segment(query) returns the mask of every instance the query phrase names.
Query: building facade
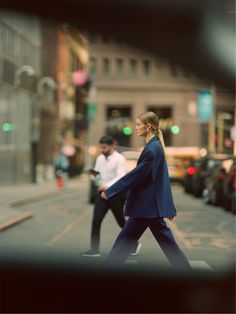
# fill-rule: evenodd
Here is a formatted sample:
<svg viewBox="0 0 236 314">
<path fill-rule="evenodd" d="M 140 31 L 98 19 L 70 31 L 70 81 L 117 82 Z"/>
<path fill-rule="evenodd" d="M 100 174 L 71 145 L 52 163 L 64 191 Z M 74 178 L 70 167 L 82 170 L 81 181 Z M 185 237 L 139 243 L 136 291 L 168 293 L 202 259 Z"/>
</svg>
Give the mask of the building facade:
<svg viewBox="0 0 236 314">
<path fill-rule="evenodd" d="M 84 85 L 80 86 L 73 82 L 73 73 L 77 71 L 84 71 L 85 75 L 88 62 L 88 55 L 86 41 L 77 29 L 65 24 L 42 20 L 42 72 L 41 85 L 38 91 L 41 95 L 40 100 L 41 115 L 40 119 L 41 123 L 37 170 L 38 180 L 41 181 L 50 179 L 53 175 L 53 160 L 58 151 L 63 150 L 69 159 L 70 165 L 69 172 L 72 176 L 78 174 L 82 171 L 84 162 L 84 145 L 87 126 L 85 119 L 85 103 L 84 99 L 87 95 L 87 91 Z"/>
<path fill-rule="evenodd" d="M 39 112 L 36 83 L 41 74 L 41 25 L 38 18 L 31 16 L 27 16 L 20 14 L 12 14 L 11 12 L 1 11 L 0 14 L 0 163 L 1 167 L 0 176 L 0 184 L 4 184 L 26 182 L 34 182 L 36 174 L 36 147 L 39 140 Z"/>
<path fill-rule="evenodd" d="M 77 29 L 54 22 L 40 19 L 36 17 L 8 11 L 0 11 L 0 163 L 1 167 L 0 176 L 0 184 L 34 183 L 46 180 L 54 179 L 53 168 L 53 158 L 56 151 L 66 148 L 66 152 L 70 160 L 72 174 L 77 174 L 82 171 L 84 160 L 84 146 L 86 135 L 87 124 L 85 116 L 85 99 L 88 93 L 89 79 L 81 85 L 73 81 L 73 73 L 81 69 L 86 76 L 86 67 L 88 63 L 88 54 L 86 44 L 86 40 L 82 37 Z"/>
<path fill-rule="evenodd" d="M 84 166 L 87 128 L 88 126 L 86 116 L 86 98 L 87 98 L 90 85 L 87 70 L 89 58 L 88 52 L 87 41 L 76 28 L 68 25 L 62 25 L 58 30 L 58 40 L 56 65 L 57 71 L 56 75 L 58 87 L 57 91 L 58 109 L 58 119 L 59 125 L 57 137 L 59 146 L 65 149 L 65 151 L 70 161 L 70 174 L 73 175 L 79 174 L 82 170 Z"/>
<path fill-rule="evenodd" d="M 105 39 L 98 35 L 94 36 L 88 35 L 89 41 L 90 63 L 90 74 L 96 86 L 96 94 L 97 112 L 92 125 L 96 125 L 96 128 L 91 127 L 90 134 L 90 144 L 95 145 L 104 133 L 110 133 L 114 135 L 120 145 L 135 148 L 143 145 L 143 140 L 134 135 L 135 119 L 139 114 L 147 110 L 151 110 L 157 112 L 160 118 L 160 126 L 164 134 L 166 145 L 171 146 L 195 146 L 208 148 L 209 144 L 208 124 L 198 122 L 197 98 L 199 90 L 205 89 L 210 90 L 214 88 L 215 113 L 217 118 L 218 113 L 227 113 L 230 118 L 229 124 L 233 124 L 234 108 L 234 97 L 232 93 L 213 86 L 211 82 L 196 77 L 177 66 L 173 66 L 166 61 L 161 59 L 156 56 L 124 43 L 118 43 L 111 39 Z M 232 151 L 232 142 L 226 148 L 224 140 L 222 150 Z M 230 136 L 226 126 L 224 134 L 224 139 Z M 219 147 L 216 141 L 215 146 Z"/>
</svg>

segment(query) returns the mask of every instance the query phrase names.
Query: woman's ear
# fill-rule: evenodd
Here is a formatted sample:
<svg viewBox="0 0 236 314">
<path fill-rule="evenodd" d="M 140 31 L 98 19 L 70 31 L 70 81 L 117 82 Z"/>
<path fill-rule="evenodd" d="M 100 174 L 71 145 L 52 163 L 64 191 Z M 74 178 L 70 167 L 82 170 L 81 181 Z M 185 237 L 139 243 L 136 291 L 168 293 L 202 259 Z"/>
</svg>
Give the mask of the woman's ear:
<svg viewBox="0 0 236 314">
<path fill-rule="evenodd" d="M 150 131 L 151 129 L 152 128 L 150 123 L 147 123 L 146 126 L 147 131 Z"/>
</svg>

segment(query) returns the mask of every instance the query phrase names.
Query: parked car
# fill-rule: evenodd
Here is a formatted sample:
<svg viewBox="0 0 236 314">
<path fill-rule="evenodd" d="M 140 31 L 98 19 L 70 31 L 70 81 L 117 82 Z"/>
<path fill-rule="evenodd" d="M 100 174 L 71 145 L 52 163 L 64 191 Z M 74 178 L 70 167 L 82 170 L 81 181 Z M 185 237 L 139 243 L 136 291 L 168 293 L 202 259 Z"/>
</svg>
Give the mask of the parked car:
<svg viewBox="0 0 236 314">
<path fill-rule="evenodd" d="M 223 187 L 223 200 L 222 204 L 223 208 L 232 212 L 235 214 L 236 210 L 236 165 L 236 157 L 235 159 L 234 157 L 233 162 L 226 176 Z"/>
<path fill-rule="evenodd" d="M 200 155 L 200 148 L 198 147 L 175 147 L 170 146 L 166 147 L 166 158 L 169 174 L 170 179 L 171 181 L 178 182 L 184 185 L 185 185 L 185 176 L 186 170 L 191 164 L 194 160 L 199 159 Z"/>
<path fill-rule="evenodd" d="M 227 155 L 219 154 L 215 154 L 215 155 L 203 157 L 198 160 L 193 161 L 191 165 L 186 169 L 186 172 L 184 181 L 185 191 L 190 193 L 197 197 L 201 197 L 205 188 L 206 179 L 210 176 L 214 168 L 222 162 L 222 160 L 229 158 Z"/>
<path fill-rule="evenodd" d="M 141 153 L 142 152 L 134 151 L 121 151 L 122 155 L 126 158 L 126 171 L 128 172 L 130 171 L 136 166 L 137 162 L 138 159 Z"/>
<path fill-rule="evenodd" d="M 180 159 L 172 158 L 167 158 L 167 164 L 169 176 L 171 182 L 177 182 L 183 184 L 184 177 L 185 175 L 185 171 L 183 163 Z"/>
<path fill-rule="evenodd" d="M 184 190 L 187 193 L 193 194 L 193 177 L 195 174 L 200 164 L 200 160 L 198 159 L 196 160 L 191 160 L 188 167 L 186 167 L 185 171 L 185 175 L 183 180 Z"/>
<path fill-rule="evenodd" d="M 216 206 L 220 206 L 222 204 L 223 200 L 223 189 L 224 183 L 226 176 L 227 167 L 225 165 L 232 163 L 232 159 L 228 159 L 230 160 L 223 161 L 219 164 L 215 165 L 212 170 L 210 175 L 205 179 L 205 187 L 203 191 L 203 199 L 206 204 L 212 204 Z"/>
</svg>

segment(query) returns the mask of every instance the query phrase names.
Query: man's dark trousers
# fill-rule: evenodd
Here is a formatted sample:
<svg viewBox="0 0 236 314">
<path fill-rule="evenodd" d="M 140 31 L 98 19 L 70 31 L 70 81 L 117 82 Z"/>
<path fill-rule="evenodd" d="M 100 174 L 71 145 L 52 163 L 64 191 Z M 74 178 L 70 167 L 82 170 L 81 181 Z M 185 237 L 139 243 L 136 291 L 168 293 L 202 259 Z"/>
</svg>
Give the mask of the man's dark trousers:
<svg viewBox="0 0 236 314">
<path fill-rule="evenodd" d="M 122 194 L 112 198 L 108 200 L 107 201 L 101 198 L 99 193 L 95 199 L 95 203 L 92 222 L 91 241 L 91 248 L 95 250 L 99 250 L 100 240 L 100 234 L 101 224 L 103 220 L 109 209 L 111 210 L 118 224 L 122 229 L 125 224 L 124 211 L 125 196 Z"/>
</svg>

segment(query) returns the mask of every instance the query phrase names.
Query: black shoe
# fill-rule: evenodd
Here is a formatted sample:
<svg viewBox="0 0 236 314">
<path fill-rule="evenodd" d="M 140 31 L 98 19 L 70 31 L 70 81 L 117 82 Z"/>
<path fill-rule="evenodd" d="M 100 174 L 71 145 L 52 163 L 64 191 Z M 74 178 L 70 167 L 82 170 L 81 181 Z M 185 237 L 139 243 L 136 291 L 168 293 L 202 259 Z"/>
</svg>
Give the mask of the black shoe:
<svg viewBox="0 0 236 314">
<path fill-rule="evenodd" d="M 140 244 L 139 242 L 136 247 L 134 249 L 130 255 L 133 256 L 134 256 L 138 255 L 142 246 L 141 242 Z"/>
<path fill-rule="evenodd" d="M 82 252 L 81 255 L 85 257 L 100 257 L 101 255 L 99 251 L 100 250 L 91 249 L 85 252 Z"/>
</svg>

